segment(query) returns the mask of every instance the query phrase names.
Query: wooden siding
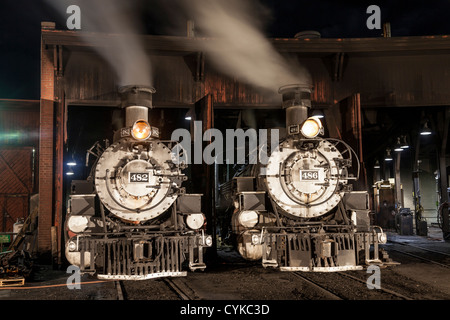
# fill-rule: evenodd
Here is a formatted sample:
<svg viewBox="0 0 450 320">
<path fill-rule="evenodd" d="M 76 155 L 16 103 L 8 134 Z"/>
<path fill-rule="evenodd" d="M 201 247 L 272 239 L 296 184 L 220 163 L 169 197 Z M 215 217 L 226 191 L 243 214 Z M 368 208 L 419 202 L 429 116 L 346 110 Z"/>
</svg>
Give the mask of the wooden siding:
<svg viewBox="0 0 450 320">
<path fill-rule="evenodd" d="M 94 53 L 86 51 L 82 52 L 78 51 L 71 51 L 65 60 L 64 77 L 65 100 L 118 100 L 117 89 L 117 85 L 115 81 L 115 75 L 112 68 L 103 60 L 99 56 Z"/>
<path fill-rule="evenodd" d="M 0 211 L 2 218 L 0 225 L 0 232 L 12 232 L 13 224 L 20 218 L 26 218 L 28 214 L 29 196 L 33 192 L 32 157 L 32 147 L 17 148 L 11 147 L 2 147 L 0 150 Z"/>
<path fill-rule="evenodd" d="M 450 84 L 449 74 L 450 58 L 450 36 L 349 39 L 269 39 L 280 53 L 296 56 L 301 64 L 309 71 L 313 80 L 314 91 L 312 96 L 313 104 L 330 107 L 354 93 L 361 93 L 361 107 L 408 106 L 435 106 L 448 104 L 450 97 L 447 89 Z M 196 90 L 195 74 L 184 58 L 199 52 L 203 41 L 216 41 L 212 39 L 162 36 L 141 36 L 152 62 L 154 83 L 157 92 L 154 97 L 155 106 L 182 106 L 193 103 L 201 98 Z M 65 81 L 66 99 L 84 101 L 112 101 L 118 104 L 117 87 L 112 69 L 92 52 L 92 44 L 87 44 L 79 39 L 76 32 L 52 30 L 43 30 L 43 42 L 50 46 L 62 45 L 66 54 L 64 77 Z M 226 76 L 207 67 L 201 81 L 204 86 L 203 96 L 209 93 L 213 95 L 216 108 L 229 107 L 243 108 L 280 107 L 280 97 L 272 93 L 263 92 L 232 77 Z M 119 35 L 90 34 L 90 36 L 98 46 L 106 46 Z M 335 55 L 341 53 L 344 58 L 341 67 L 342 77 L 335 79 L 333 73 L 336 66 Z M 206 54 L 206 65 L 209 60 Z"/>
<path fill-rule="evenodd" d="M 120 98 L 118 94 L 119 85 L 115 74 L 109 65 L 95 53 L 86 51 L 73 51 L 67 57 L 65 63 L 64 77 L 65 81 L 65 96 L 67 101 L 111 101 L 116 104 L 120 104 Z M 155 74 L 153 86 L 157 89 L 153 99 L 155 105 L 187 105 L 193 103 L 193 75 L 184 61 L 182 56 L 149 56 L 152 62 L 153 73 Z"/>
</svg>

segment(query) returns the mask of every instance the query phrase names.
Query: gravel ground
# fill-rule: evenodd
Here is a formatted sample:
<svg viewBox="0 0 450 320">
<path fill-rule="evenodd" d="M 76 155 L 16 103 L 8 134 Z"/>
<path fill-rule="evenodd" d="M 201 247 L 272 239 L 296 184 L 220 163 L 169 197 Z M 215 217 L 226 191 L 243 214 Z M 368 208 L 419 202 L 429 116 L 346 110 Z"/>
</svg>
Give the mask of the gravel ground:
<svg viewBox="0 0 450 320">
<path fill-rule="evenodd" d="M 191 298 L 202 301 L 216 301 L 220 300 L 241 301 L 245 300 L 284 301 L 311 300 L 329 300 L 330 296 L 289 272 L 281 272 L 275 269 L 264 268 L 258 263 L 245 262 L 233 249 L 218 250 L 216 262 L 208 265 L 205 271 L 189 272 L 187 277 L 173 278 L 174 282 L 183 286 Z M 400 265 L 381 269 L 381 286 L 400 293 L 415 300 L 450 300 L 450 270 L 394 251 L 394 249 L 405 250 L 404 246 L 397 244 L 389 244 L 384 247 L 394 260 L 401 263 Z M 24 287 L 16 288 L 0 288 L 0 300 L 118 300 L 117 290 L 113 281 L 100 281 L 86 275 L 81 278 L 81 289 L 69 290 L 65 283 L 70 275 L 61 270 L 54 270 L 48 266 L 40 266 L 35 271 L 32 278 L 27 280 Z M 375 289 L 369 290 L 366 285 L 336 273 L 302 273 L 308 278 L 315 281 L 344 299 L 349 300 L 397 300 L 398 298 Z M 123 282 L 125 300 L 166 301 L 180 301 L 179 296 L 169 287 L 163 279 Z M 415 244 L 422 246 L 431 246 L 439 251 L 450 252 L 450 244 L 434 239 L 408 237 L 390 236 L 397 241 L 409 241 L 416 240 Z M 362 271 L 352 271 L 346 273 L 366 281 L 371 274 Z M 449 257 L 440 257 L 442 263 L 450 263 Z M 421 250 L 406 248 L 411 252 L 419 254 Z M 433 258 L 433 254 L 427 253 L 427 258 Z"/>
<path fill-rule="evenodd" d="M 81 284 L 79 289 L 69 289 L 67 285 L 67 281 L 70 274 L 59 270 L 55 270 L 50 266 L 37 266 L 34 271 L 30 279 L 25 280 L 25 286 L 10 290 L 7 286 L 0 289 L 0 300 L 115 300 L 117 296 L 114 283 L 110 281 L 102 281 L 84 274 L 80 280 Z"/>
</svg>

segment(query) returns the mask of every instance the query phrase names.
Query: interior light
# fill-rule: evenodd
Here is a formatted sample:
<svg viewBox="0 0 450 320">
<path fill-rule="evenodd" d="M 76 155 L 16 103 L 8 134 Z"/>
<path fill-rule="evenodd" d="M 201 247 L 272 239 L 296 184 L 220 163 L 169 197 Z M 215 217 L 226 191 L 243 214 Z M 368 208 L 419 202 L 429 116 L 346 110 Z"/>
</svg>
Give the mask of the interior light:
<svg viewBox="0 0 450 320">
<path fill-rule="evenodd" d="M 317 109 L 313 111 L 312 116 L 315 117 L 320 118 L 318 119 L 324 118 L 324 112 L 323 114 L 322 110 Z"/>
<path fill-rule="evenodd" d="M 303 124 L 301 128 L 301 132 L 305 137 L 309 138 L 313 138 L 320 134 L 321 133 L 323 133 L 323 127 L 321 122 L 319 118 L 315 117 L 309 117 Z"/>
<path fill-rule="evenodd" d="M 409 148 L 409 144 L 408 144 L 406 136 L 402 136 L 402 140 L 401 147 L 403 149 L 407 149 Z"/>
<path fill-rule="evenodd" d="M 66 175 L 70 176 L 74 175 L 74 173 L 71 167 L 69 167 L 69 169 L 66 173 Z"/>
<path fill-rule="evenodd" d="M 431 135 L 432 133 L 432 132 L 428 126 L 428 122 L 425 122 L 424 126 L 421 131 L 420 134 L 421 135 L 425 136 L 426 135 Z"/>
<path fill-rule="evenodd" d="M 190 108 L 186 114 L 185 116 L 185 120 L 192 120 L 195 114 L 194 113 L 194 108 Z"/>
<path fill-rule="evenodd" d="M 376 160 L 374 165 L 374 169 L 379 169 L 380 168 L 380 164 L 378 160 Z"/>
<path fill-rule="evenodd" d="M 144 140 L 150 137 L 151 133 L 151 128 L 147 121 L 143 120 L 137 120 L 134 124 L 132 130 L 132 135 L 135 139 L 140 140 Z"/>
<path fill-rule="evenodd" d="M 392 161 L 393 159 L 391 155 L 391 151 L 390 149 L 386 149 L 386 152 L 385 161 Z"/>
<path fill-rule="evenodd" d="M 403 151 L 403 149 L 401 145 L 400 138 L 399 136 L 397 139 L 397 143 L 395 145 L 394 150 L 395 152 L 399 152 Z"/>
</svg>

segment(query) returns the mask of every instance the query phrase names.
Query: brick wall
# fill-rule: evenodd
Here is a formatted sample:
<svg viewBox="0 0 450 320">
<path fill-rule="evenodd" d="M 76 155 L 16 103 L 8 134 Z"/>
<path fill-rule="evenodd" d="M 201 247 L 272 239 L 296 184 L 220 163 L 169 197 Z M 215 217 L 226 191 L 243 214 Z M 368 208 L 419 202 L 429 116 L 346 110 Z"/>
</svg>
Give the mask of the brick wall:
<svg viewBox="0 0 450 320">
<path fill-rule="evenodd" d="M 51 235 L 51 231 L 53 216 L 53 163 L 54 159 L 53 155 L 54 151 L 54 76 L 53 53 L 52 48 L 46 48 L 41 44 L 41 95 L 40 118 L 40 137 L 39 170 L 39 195 L 38 240 L 38 251 L 43 254 L 50 253 L 52 248 Z"/>
</svg>

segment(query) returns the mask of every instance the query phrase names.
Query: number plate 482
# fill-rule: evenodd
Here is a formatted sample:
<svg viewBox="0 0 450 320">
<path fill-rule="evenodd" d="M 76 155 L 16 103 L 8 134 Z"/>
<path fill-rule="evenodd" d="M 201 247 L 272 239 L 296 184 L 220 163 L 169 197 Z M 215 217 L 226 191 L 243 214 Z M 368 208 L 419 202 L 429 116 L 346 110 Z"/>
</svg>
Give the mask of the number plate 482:
<svg viewBox="0 0 450 320">
<path fill-rule="evenodd" d="M 134 182 L 149 182 L 149 174 L 147 173 L 131 173 L 130 171 L 129 176 L 129 182 L 133 183 Z"/>
</svg>

